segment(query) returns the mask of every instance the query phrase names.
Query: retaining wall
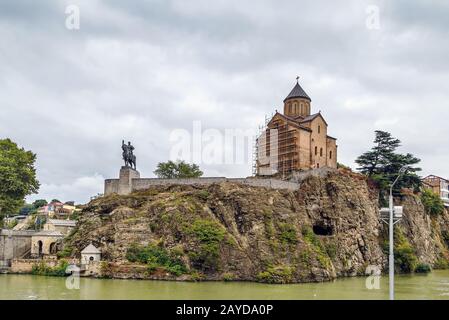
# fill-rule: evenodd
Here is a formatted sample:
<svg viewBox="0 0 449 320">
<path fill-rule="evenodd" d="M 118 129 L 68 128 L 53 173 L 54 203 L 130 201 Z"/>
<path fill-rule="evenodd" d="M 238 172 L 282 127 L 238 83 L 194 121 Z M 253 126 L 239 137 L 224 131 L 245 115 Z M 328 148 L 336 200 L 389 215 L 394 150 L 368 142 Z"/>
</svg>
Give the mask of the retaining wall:
<svg viewBox="0 0 449 320">
<path fill-rule="evenodd" d="M 300 184 L 296 182 L 282 180 L 271 178 L 237 178 L 215 177 L 188 178 L 186 179 L 171 179 L 149 178 L 140 178 L 139 172 L 127 167 L 122 167 L 120 171 L 120 179 L 109 179 L 105 180 L 104 193 L 106 195 L 116 193 L 116 194 L 125 195 L 137 190 L 144 190 L 156 186 L 179 185 L 196 185 L 205 186 L 217 183 L 229 182 L 258 187 L 262 187 L 274 189 L 285 189 L 294 191 L 299 189 Z"/>
<path fill-rule="evenodd" d="M 217 183 L 229 182 L 234 183 L 257 187 L 262 187 L 274 189 L 285 189 L 294 191 L 299 189 L 300 184 L 298 183 L 274 179 L 241 178 L 210 177 L 208 178 L 201 178 L 179 179 L 160 179 L 156 178 L 138 179 L 132 179 L 132 190 L 142 190 L 147 189 L 153 186 L 180 185 L 201 185 L 205 186 Z"/>
<path fill-rule="evenodd" d="M 11 260 L 22 256 L 28 252 L 31 248 L 31 237 L 36 232 L 32 231 L 20 231 L 8 230 L 2 229 L 4 230 L 0 230 L 0 261 L 2 261 L 2 265 L 9 265 Z"/>
</svg>

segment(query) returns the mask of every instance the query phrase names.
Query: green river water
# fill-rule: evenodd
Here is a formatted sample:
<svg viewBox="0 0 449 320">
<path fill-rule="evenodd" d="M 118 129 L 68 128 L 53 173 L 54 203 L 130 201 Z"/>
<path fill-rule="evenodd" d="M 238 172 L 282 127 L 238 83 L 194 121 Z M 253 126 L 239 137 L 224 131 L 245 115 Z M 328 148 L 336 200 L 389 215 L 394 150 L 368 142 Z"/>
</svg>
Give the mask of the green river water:
<svg viewBox="0 0 449 320">
<path fill-rule="evenodd" d="M 0 274 L 0 299 L 49 299 L 53 300 L 62 299 L 76 300 L 81 299 L 93 299 L 97 300 L 112 299 L 169 299 L 173 300 L 196 299 L 287 299 L 302 300 L 325 299 L 388 299 L 388 277 L 384 276 L 380 278 L 380 289 L 369 290 L 366 286 L 366 277 L 339 279 L 333 282 L 323 283 L 283 285 L 270 285 L 246 282 L 177 282 L 161 281 L 97 279 L 83 278 L 79 279 L 79 289 L 66 289 L 66 278 L 23 275 Z M 402 275 L 396 276 L 396 299 L 449 299 L 449 271 L 434 271 L 429 275 Z"/>
</svg>

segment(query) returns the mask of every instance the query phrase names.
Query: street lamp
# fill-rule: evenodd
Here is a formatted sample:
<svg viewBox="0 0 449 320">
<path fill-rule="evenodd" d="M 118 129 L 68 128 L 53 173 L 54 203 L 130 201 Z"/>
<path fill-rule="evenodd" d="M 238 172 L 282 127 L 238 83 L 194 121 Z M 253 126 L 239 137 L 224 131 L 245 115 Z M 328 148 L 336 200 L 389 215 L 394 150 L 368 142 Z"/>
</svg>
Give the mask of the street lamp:
<svg viewBox="0 0 449 320">
<path fill-rule="evenodd" d="M 381 208 L 381 220 L 389 225 L 389 294 L 390 300 L 394 300 L 394 225 L 402 219 L 403 208 L 400 206 L 394 206 L 393 197 L 393 189 L 396 184 L 399 180 L 406 172 L 408 170 L 408 166 L 404 166 L 400 168 L 397 177 L 390 187 L 389 204 L 389 208 Z M 388 214 L 388 221 L 386 218 L 386 214 Z"/>
</svg>

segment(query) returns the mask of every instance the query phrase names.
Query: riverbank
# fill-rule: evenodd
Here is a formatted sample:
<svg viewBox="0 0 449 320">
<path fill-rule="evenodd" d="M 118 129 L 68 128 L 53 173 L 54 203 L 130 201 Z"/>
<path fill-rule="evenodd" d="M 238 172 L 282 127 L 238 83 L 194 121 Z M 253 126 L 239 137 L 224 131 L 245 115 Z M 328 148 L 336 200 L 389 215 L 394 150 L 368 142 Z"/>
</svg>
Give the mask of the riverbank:
<svg viewBox="0 0 449 320">
<path fill-rule="evenodd" d="M 148 300 L 160 299 L 177 300 L 191 299 L 196 300 L 228 299 L 233 300 L 245 299 L 254 300 L 258 299 L 263 300 L 376 300 L 388 300 L 388 277 L 380 277 L 380 290 L 369 290 L 366 286 L 366 277 L 341 278 L 331 282 L 296 284 L 272 285 L 247 282 L 195 282 L 151 281 L 81 278 L 79 284 L 79 290 L 71 290 L 66 287 L 67 278 L 9 274 L 0 276 L 0 300 L 12 299 L 29 300 L 116 300 L 126 299 L 135 300 L 141 299 Z M 449 300 L 449 271 L 435 271 L 427 275 L 396 275 L 396 296 L 398 300 L 424 299 L 433 300 Z"/>
</svg>

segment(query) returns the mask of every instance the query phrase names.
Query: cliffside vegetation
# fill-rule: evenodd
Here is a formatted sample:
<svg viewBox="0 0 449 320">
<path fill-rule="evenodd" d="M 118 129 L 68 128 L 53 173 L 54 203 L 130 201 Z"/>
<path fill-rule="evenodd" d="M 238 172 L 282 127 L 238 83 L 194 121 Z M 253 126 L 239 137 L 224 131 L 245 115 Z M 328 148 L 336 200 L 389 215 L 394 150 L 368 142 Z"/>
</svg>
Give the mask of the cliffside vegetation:
<svg viewBox="0 0 449 320">
<path fill-rule="evenodd" d="M 123 278 L 197 280 L 240 280 L 273 283 L 288 283 L 332 280 L 337 277 L 364 275 L 368 266 L 377 266 L 385 270 L 387 263 L 387 254 L 383 250 L 386 245 L 386 227 L 378 221 L 378 193 L 364 176 L 342 169 L 328 172 L 322 175 L 311 175 L 303 181 L 298 191 L 277 190 L 247 186 L 228 182 L 206 186 L 187 186 L 175 185 L 152 188 L 125 196 L 112 195 L 96 199 L 85 206 L 76 229 L 65 242 L 66 252 L 68 256 L 79 256 L 81 250 L 91 242 L 102 250 L 103 263 L 97 276 Z M 398 199 L 404 207 L 404 219 L 398 226 L 395 236 L 396 242 L 396 265 L 399 272 L 425 272 L 429 267 L 438 268 L 447 264 L 449 237 L 449 216 L 446 211 L 436 216 L 426 213 L 419 195 L 406 195 Z"/>
<path fill-rule="evenodd" d="M 434 193 L 433 191 L 427 189 L 422 191 L 421 196 L 421 202 L 422 202 L 427 213 L 431 215 L 440 215 L 444 213 L 444 204 L 439 195 Z"/>
<path fill-rule="evenodd" d="M 50 267 L 44 262 L 43 261 L 37 264 L 33 265 L 32 270 L 32 274 L 36 275 L 51 276 L 57 276 L 62 277 L 67 276 L 66 271 L 66 270 L 69 265 L 67 261 L 65 260 L 60 260 L 58 265 L 54 267 Z"/>
</svg>

